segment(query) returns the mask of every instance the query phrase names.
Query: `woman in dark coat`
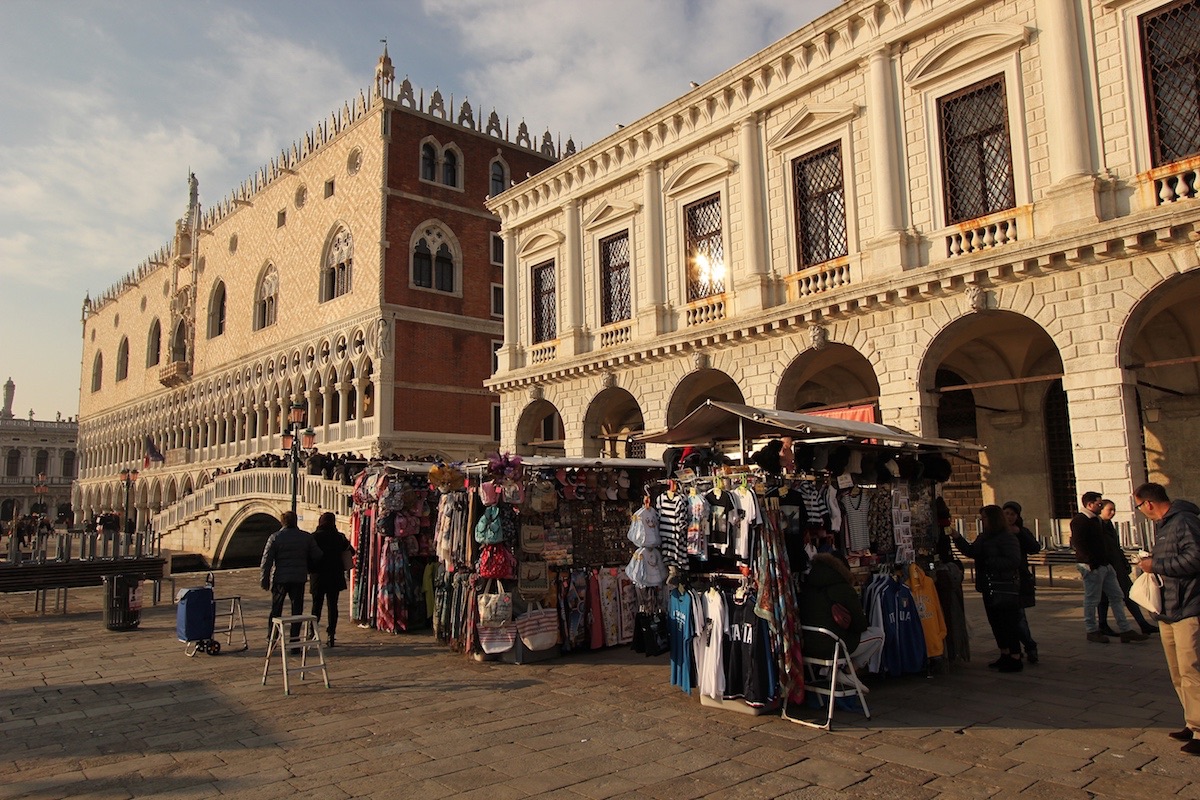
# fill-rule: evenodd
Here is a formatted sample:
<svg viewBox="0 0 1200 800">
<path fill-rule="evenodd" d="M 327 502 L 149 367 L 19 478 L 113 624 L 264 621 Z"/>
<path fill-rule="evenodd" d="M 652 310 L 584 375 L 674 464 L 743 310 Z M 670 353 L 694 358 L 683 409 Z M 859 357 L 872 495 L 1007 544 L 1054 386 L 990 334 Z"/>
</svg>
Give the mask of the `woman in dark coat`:
<svg viewBox="0 0 1200 800">
<path fill-rule="evenodd" d="M 1019 631 L 1020 606 L 1019 601 L 1019 573 L 1021 566 L 1021 549 L 1019 539 L 1009 531 L 1001 507 L 989 504 L 981 509 L 982 530 L 974 542 L 969 542 L 960 535 L 954 535 L 954 541 L 959 550 L 975 561 L 975 587 L 983 596 L 987 617 L 1000 652 L 1000 658 L 988 665 L 1004 672 L 1017 672 L 1023 669 Z M 1011 589 L 1011 594 L 996 591 L 999 581 L 1006 583 L 1004 588 Z"/>
<path fill-rule="evenodd" d="M 323 604 L 328 604 L 327 646 L 335 647 L 335 637 L 339 611 L 338 600 L 340 592 L 347 587 L 343 553 L 348 552 L 353 555 L 354 551 L 347 537 L 336 529 L 336 516 L 331 512 L 325 512 L 320 517 L 317 527 L 312 534 L 323 554 L 310 578 L 312 598 L 312 613 L 320 621 Z"/>
<path fill-rule="evenodd" d="M 1030 664 L 1037 664 L 1039 660 L 1037 643 L 1032 637 L 1025 609 L 1036 606 L 1036 582 L 1027 557 L 1042 550 L 1041 544 L 1030 530 L 1024 526 L 1021 505 L 1014 501 L 1008 501 L 1002 507 L 1009 532 L 1013 533 L 1019 541 L 1021 549 L 1020 597 L 1019 637 L 1024 648 L 1026 658 Z"/>
</svg>

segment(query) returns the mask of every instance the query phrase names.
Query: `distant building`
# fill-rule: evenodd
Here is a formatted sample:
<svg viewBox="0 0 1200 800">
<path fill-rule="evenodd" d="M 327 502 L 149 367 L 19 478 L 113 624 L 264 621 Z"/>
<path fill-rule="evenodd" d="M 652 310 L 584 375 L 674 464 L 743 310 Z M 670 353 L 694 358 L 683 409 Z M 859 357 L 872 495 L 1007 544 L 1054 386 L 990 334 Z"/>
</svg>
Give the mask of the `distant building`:
<svg viewBox="0 0 1200 800">
<path fill-rule="evenodd" d="M 74 419 L 48 421 L 35 419 L 31 409 L 27 419 L 17 419 L 13 413 L 15 385 L 10 377 L 4 385 L 3 405 L 0 409 L 0 450 L 4 454 L 3 471 L 0 475 L 0 523 L 6 524 L 22 516 L 40 514 L 67 521 L 71 519 L 71 485 L 77 474 L 76 442 L 79 427 Z"/>
<path fill-rule="evenodd" d="M 499 398 L 483 387 L 502 337 L 503 293 L 499 219 L 484 207 L 485 198 L 556 162 L 560 152 L 549 133 L 535 143 L 522 122 L 513 138 L 496 112 L 479 116 L 465 99 L 457 108 L 437 91 L 417 97 L 407 78 L 395 89 L 393 65 L 384 48 L 369 96 L 358 95 L 218 203 L 202 208 L 194 175 L 185 212 L 169 244 L 100 297 L 84 301 L 80 411 L 81 467 L 76 509 L 87 516 L 122 505 L 121 469 L 141 469 L 131 502 L 139 524 L 207 482 L 215 468 L 226 469 L 264 452 L 282 453 L 281 437 L 292 403 L 302 404 L 322 452 L 474 457 L 496 448 Z"/>
<path fill-rule="evenodd" d="M 1020 500 L 1029 519 L 1070 516 L 1083 490 L 1102 491 L 1129 517 L 1131 488 L 1147 478 L 1166 482 L 1175 496 L 1200 497 L 1200 439 L 1193 430 L 1200 411 L 1200 254 L 1200 94 L 1193 66 L 1200 61 L 1200 3 L 1195 0 L 922 0 L 915 2 L 848 1 L 686 94 L 488 202 L 503 221 L 505 248 L 505 340 L 490 388 L 501 395 L 504 446 L 522 453 L 625 454 L 631 434 L 670 427 L 708 398 L 784 410 L 859 406 L 867 415 L 918 433 L 977 440 L 988 448 L 974 460 L 957 459 L 949 496 L 958 516 L 972 520 L 981 502 Z"/>
</svg>

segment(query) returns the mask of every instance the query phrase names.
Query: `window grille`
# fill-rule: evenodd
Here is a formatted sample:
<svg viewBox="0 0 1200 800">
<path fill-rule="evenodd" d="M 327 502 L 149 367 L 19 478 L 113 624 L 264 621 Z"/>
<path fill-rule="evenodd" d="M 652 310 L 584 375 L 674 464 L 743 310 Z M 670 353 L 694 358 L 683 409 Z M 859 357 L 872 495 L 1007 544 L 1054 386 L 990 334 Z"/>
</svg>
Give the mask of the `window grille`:
<svg viewBox="0 0 1200 800">
<path fill-rule="evenodd" d="M 556 323 L 556 281 L 554 261 L 534 266 L 532 272 L 533 294 L 533 342 L 538 343 L 557 338 Z"/>
<path fill-rule="evenodd" d="M 504 265 L 504 241 L 502 235 L 495 233 L 491 233 L 491 263 L 495 265 Z"/>
<path fill-rule="evenodd" d="M 1155 167 L 1168 164 L 1200 152 L 1200 1 L 1185 0 L 1173 3 L 1142 16 L 1140 22 L 1143 65 L 1145 77 L 1152 156 Z"/>
<path fill-rule="evenodd" d="M 724 293 L 725 287 L 725 269 L 721 223 L 721 201 L 719 193 L 686 206 L 684 210 L 687 266 L 687 301 L 691 302 Z"/>
<path fill-rule="evenodd" d="M 322 302 L 350 293 L 352 286 L 352 265 L 353 241 L 350 232 L 345 228 L 340 228 L 333 238 L 323 266 L 321 284 Z"/>
<path fill-rule="evenodd" d="M 436 178 L 436 167 L 437 159 L 434 147 L 430 144 L 426 143 L 421 147 L 421 178 L 433 182 Z"/>
<path fill-rule="evenodd" d="M 1004 77 L 996 76 L 967 87 L 938 101 L 942 154 L 942 168 L 947 224 L 954 224 L 1015 207 L 1016 203 Z"/>
<path fill-rule="evenodd" d="M 628 230 L 602 239 L 600 245 L 603 296 L 601 314 L 601 324 L 606 325 L 629 319 L 631 315 L 630 286 L 630 255 Z"/>
<path fill-rule="evenodd" d="M 443 244 L 437 252 L 434 264 L 434 289 L 445 292 L 454 292 L 454 262 L 449 247 Z"/>
<path fill-rule="evenodd" d="M 413 284 L 418 287 L 427 288 L 432 288 L 433 282 L 432 255 L 424 239 L 421 239 L 414 248 L 413 263 Z"/>
<path fill-rule="evenodd" d="M 507 187 L 507 177 L 504 165 L 498 161 L 492 162 L 490 173 L 490 195 L 494 197 L 503 192 Z"/>
<path fill-rule="evenodd" d="M 452 150 L 447 150 L 443 156 L 443 183 L 448 186 L 457 187 L 458 183 L 458 162 L 456 154 Z"/>
<path fill-rule="evenodd" d="M 1043 409 L 1053 517 L 1058 519 L 1069 518 L 1077 511 L 1076 495 L 1077 491 L 1067 396 L 1059 379 L 1054 382 L 1047 391 Z"/>
<path fill-rule="evenodd" d="M 800 266 L 806 267 L 848 255 L 845 194 L 840 141 L 815 152 L 796 158 L 793 162 L 794 193 L 797 244 Z"/>
</svg>

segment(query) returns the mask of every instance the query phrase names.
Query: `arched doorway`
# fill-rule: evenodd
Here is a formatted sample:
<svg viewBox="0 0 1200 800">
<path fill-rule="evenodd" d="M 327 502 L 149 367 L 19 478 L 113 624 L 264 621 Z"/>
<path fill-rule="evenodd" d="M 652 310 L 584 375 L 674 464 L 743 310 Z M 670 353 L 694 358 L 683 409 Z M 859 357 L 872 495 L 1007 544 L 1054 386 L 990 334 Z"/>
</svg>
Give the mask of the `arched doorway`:
<svg viewBox="0 0 1200 800">
<path fill-rule="evenodd" d="M 796 411 L 807 408 L 858 405 L 878 405 L 879 383 L 873 367 L 866 357 L 850 346 L 839 343 L 831 343 L 820 349 L 809 349 L 797 356 L 781 375 L 776 396 L 776 409 L 783 411 Z"/>
<path fill-rule="evenodd" d="M 543 399 L 530 403 L 523 411 L 518 422 L 516 433 L 516 453 L 521 455 L 565 456 L 565 433 L 562 418 L 557 408 L 550 402 Z"/>
<path fill-rule="evenodd" d="M 1192 468 L 1200 454 L 1200 440 L 1195 435 L 1195 420 L 1200 414 L 1200 318 L 1195 312 L 1200 296 L 1200 274 L 1189 274 L 1169 280 L 1152 292 L 1137 305 L 1126 323 L 1121 340 L 1120 363 L 1135 380 L 1136 391 L 1131 393 L 1129 427 L 1142 435 L 1134 437 L 1134 447 L 1141 447 L 1141 453 L 1131 453 L 1136 484 L 1144 473 L 1148 480 L 1164 484 L 1171 496 L 1193 498 L 1200 489 L 1200 478 Z"/>
<path fill-rule="evenodd" d="M 709 368 L 694 371 L 683 378 L 673 392 L 668 406 L 666 424 L 669 429 L 708 400 L 741 404 L 745 402 L 743 394 L 735 382 L 725 373 L 719 370 Z"/>
<path fill-rule="evenodd" d="M 602 390 L 593 400 L 584 418 L 583 437 L 583 455 L 587 457 L 643 457 L 645 452 L 645 443 L 631 441 L 631 437 L 645 430 L 642 412 L 635 398 L 626 390 L 615 386 Z"/>
<path fill-rule="evenodd" d="M 1074 464 L 1066 399 L 1061 386 L 1063 364 L 1055 342 L 1035 321 L 1016 313 L 992 310 L 973 313 L 950 324 L 933 340 L 923 359 L 919 386 L 934 399 L 922 428 L 940 436 L 978 442 L 987 449 L 979 454 L 964 453 L 951 459 L 954 469 L 951 481 L 943 487 L 945 498 L 956 518 L 974 519 L 981 504 L 1016 500 L 1023 505 L 1026 522 L 1068 518 L 1075 508 Z"/>
<path fill-rule="evenodd" d="M 222 548 L 215 554 L 213 568 L 224 569 L 255 567 L 260 564 L 267 539 L 280 528 L 279 518 L 273 514 L 264 512 L 256 512 L 250 514 L 240 521 L 231 521 L 231 529 L 227 529 L 225 540 Z"/>
</svg>

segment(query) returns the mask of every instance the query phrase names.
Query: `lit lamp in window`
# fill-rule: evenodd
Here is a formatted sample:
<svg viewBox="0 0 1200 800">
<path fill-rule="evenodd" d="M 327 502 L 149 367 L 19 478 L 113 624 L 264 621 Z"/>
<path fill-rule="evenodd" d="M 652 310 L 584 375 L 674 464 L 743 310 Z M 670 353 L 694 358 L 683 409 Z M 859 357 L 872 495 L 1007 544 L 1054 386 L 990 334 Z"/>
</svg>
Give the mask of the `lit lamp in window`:
<svg viewBox="0 0 1200 800">
<path fill-rule="evenodd" d="M 304 404 L 294 403 L 289 407 L 288 429 L 282 436 L 283 449 L 288 450 L 291 473 L 291 511 L 296 513 L 297 507 L 298 483 L 298 466 L 304 451 L 312 448 L 315 443 L 315 431 L 311 428 L 306 428 L 302 431 L 306 423 L 307 413 L 307 408 Z"/>
</svg>

